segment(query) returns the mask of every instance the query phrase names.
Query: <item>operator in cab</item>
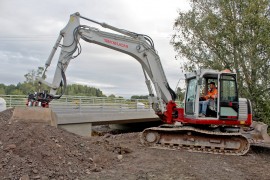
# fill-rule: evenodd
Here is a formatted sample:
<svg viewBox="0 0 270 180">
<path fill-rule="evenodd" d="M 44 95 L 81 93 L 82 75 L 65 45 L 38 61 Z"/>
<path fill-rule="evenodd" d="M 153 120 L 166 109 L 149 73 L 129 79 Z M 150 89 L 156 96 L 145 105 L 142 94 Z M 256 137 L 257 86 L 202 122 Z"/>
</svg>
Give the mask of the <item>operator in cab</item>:
<svg viewBox="0 0 270 180">
<path fill-rule="evenodd" d="M 199 107 L 199 116 L 201 117 L 205 117 L 206 115 L 207 106 L 210 104 L 210 100 L 213 100 L 218 97 L 217 96 L 218 92 L 216 86 L 215 87 L 215 82 L 210 82 L 209 85 L 210 83 L 210 88 L 206 95 L 201 97 L 200 96 Z"/>
</svg>

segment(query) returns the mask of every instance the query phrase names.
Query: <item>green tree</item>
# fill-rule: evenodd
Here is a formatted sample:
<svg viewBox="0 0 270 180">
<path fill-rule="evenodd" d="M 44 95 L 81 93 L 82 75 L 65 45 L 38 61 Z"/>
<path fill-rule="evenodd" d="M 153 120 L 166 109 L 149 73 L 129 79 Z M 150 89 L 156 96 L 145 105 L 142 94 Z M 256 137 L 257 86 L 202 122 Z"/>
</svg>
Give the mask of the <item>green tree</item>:
<svg viewBox="0 0 270 180">
<path fill-rule="evenodd" d="M 117 97 L 113 94 L 112 94 L 107 97 L 112 99 Z"/>
<path fill-rule="evenodd" d="M 16 91 L 16 86 L 14 85 L 9 85 L 8 87 L 7 85 L 5 92 L 6 90 L 6 94 L 11 94 L 15 89 Z"/>
<path fill-rule="evenodd" d="M 0 84 L 0 94 L 17 95 L 27 95 L 31 93 L 38 92 L 40 92 L 44 90 L 49 90 L 49 86 L 48 88 L 47 86 L 42 84 L 40 85 L 37 80 L 37 77 L 40 77 L 44 69 L 45 68 L 39 67 L 37 68 L 39 69 L 29 71 L 28 73 L 24 75 L 25 79 L 26 80 L 22 83 L 18 83 L 17 85 L 9 85 L 7 86 L 3 84 Z M 71 84 L 72 85 L 67 85 L 66 90 L 64 94 L 66 95 L 81 96 L 90 96 L 103 97 L 105 96 L 101 90 L 94 87 L 89 87 L 85 85 Z M 57 94 L 61 94 L 61 88 L 59 88 Z"/>
<path fill-rule="evenodd" d="M 33 84 L 29 82 L 26 82 L 22 83 L 18 83 L 17 86 L 17 90 L 18 88 L 21 92 L 22 90 L 22 93 L 26 95 L 32 93 L 36 91 L 38 91 L 38 89 L 36 89 L 35 84 L 33 86 Z"/>
<path fill-rule="evenodd" d="M 5 95 L 6 94 L 5 91 L 6 86 L 4 84 L 0 84 L 0 93 L 1 95 Z"/>
<path fill-rule="evenodd" d="M 5 89 L 1 87 L 0 88 L 0 95 L 5 95 Z"/>
<path fill-rule="evenodd" d="M 33 83 L 34 85 L 36 74 L 35 70 L 32 70 L 30 71 L 26 74 L 24 76 L 26 79 L 26 81 L 24 82 L 29 83 Z"/>
<path fill-rule="evenodd" d="M 176 91 L 177 99 L 177 100 L 182 101 L 184 100 L 185 94 L 185 90 L 179 87 L 178 87 Z"/>
<path fill-rule="evenodd" d="M 245 97 L 251 100 L 255 114 L 259 119 L 269 124 L 270 122 L 270 99 L 269 95 L 270 83 L 270 38 L 269 34 L 270 30 L 270 13 L 269 8 L 270 4 L 270 0 L 237 0 L 233 1 L 225 0 L 190 0 L 191 8 L 188 12 L 179 12 L 179 15 L 174 24 L 175 33 L 172 38 L 171 42 L 178 54 L 178 58 L 183 58 L 187 59 L 182 63 L 184 69 L 189 71 L 200 68 L 208 68 L 220 70 L 228 68 L 237 74 L 238 83 L 240 96 Z"/>
<path fill-rule="evenodd" d="M 36 78 L 39 76 L 41 76 L 43 71 L 44 71 L 44 68 L 42 67 L 38 67 L 38 69 L 36 70 L 31 70 L 26 74 L 23 76 L 27 79 L 26 80 L 25 82 L 29 83 L 33 83 L 33 85 L 36 81 Z"/>
<path fill-rule="evenodd" d="M 90 87 L 85 85 L 71 84 L 72 85 L 67 85 L 65 92 L 65 95 L 69 95 L 84 96 L 90 96 L 103 97 L 106 95 L 103 95 L 102 91 L 94 87 Z M 60 93 L 60 89 L 59 92 L 57 93 Z"/>
<path fill-rule="evenodd" d="M 21 86 L 23 92 L 26 93 L 32 92 L 45 90 L 49 88 L 44 85 L 39 83 L 37 79 L 37 77 L 41 77 L 42 73 L 44 70 L 44 68 L 39 66 L 37 70 L 31 70 L 26 74 L 24 76 L 26 80 L 25 81 L 23 84 L 19 83 L 18 86 Z M 46 76 L 45 77 L 46 79 Z"/>
<path fill-rule="evenodd" d="M 9 94 L 10 95 L 24 95 L 24 94 L 21 90 L 17 89 L 12 90 Z"/>
</svg>

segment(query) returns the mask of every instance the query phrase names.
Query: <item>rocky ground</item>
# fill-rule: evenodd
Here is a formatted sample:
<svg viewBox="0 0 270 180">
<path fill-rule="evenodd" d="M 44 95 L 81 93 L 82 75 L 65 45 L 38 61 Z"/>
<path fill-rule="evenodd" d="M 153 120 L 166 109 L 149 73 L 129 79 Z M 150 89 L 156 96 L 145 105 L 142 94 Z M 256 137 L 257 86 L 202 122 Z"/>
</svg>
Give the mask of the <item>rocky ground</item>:
<svg viewBox="0 0 270 180">
<path fill-rule="evenodd" d="M 138 133 L 112 134 L 88 138 L 81 137 L 63 130 L 44 125 L 21 123 L 10 123 L 9 120 L 12 114 L 12 108 L 0 113 L 0 179 L 19 179 L 23 180 L 36 179 L 46 180 L 71 179 L 87 180 L 90 179 L 109 179 L 116 180 L 120 179 L 141 180 L 151 179 L 155 180 L 202 179 L 233 179 L 237 180 L 246 179 L 270 179 L 270 149 L 266 149 L 257 147 L 253 147 L 247 155 L 243 156 L 229 156 L 197 153 L 193 153 L 182 150 L 174 151 L 146 148 L 141 145 L 138 138 Z"/>
</svg>

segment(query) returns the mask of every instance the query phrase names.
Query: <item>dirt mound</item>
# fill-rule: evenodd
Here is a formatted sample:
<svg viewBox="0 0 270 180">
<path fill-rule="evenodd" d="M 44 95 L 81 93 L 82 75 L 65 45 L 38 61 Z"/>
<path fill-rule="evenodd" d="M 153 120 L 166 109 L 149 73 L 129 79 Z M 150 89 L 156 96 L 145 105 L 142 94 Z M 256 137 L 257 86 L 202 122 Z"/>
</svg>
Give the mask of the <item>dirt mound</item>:
<svg viewBox="0 0 270 180">
<path fill-rule="evenodd" d="M 45 125 L 41 125 L 24 123 L 10 123 L 9 120 L 12 114 L 12 108 L 0 113 L 0 179 L 17 180 L 41 179 L 42 180 L 74 179 L 85 180 L 97 179 L 112 180 L 127 179 L 133 180 L 186 179 L 233 179 L 237 180 L 252 179 L 270 179 L 270 150 L 253 147 L 246 156 L 230 156 L 196 153 L 191 153 L 183 150 L 175 151 L 147 148 L 143 146 L 139 143 L 138 133 L 130 133 L 114 135 L 110 134 L 106 134 L 100 137 L 84 138 L 68 132 L 64 130 Z"/>
<path fill-rule="evenodd" d="M 0 113 L 0 156 L 1 160 L 0 165 L 0 174 L 3 179 L 20 179 L 21 177 L 35 179 L 75 179 L 90 174 L 95 171 L 99 171 L 110 164 L 116 156 L 113 152 L 108 151 L 101 145 L 97 139 L 95 141 L 91 141 L 60 129 L 45 125 L 32 124 L 26 123 L 9 123 L 9 120 L 12 114 L 13 109 L 10 109 Z"/>
</svg>

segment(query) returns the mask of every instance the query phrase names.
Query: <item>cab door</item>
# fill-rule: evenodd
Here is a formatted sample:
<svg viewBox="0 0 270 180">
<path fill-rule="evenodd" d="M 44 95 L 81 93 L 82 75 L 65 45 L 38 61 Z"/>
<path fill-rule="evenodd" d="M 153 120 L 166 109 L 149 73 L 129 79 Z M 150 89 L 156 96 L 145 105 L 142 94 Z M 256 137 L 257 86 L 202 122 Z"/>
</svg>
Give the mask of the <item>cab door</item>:
<svg viewBox="0 0 270 180">
<path fill-rule="evenodd" d="M 219 115 L 220 119 L 225 120 L 236 120 L 238 119 L 239 111 L 238 88 L 237 90 L 236 75 L 234 74 L 229 74 L 223 73 L 225 74 L 220 74 L 220 80 L 219 99 Z"/>
<path fill-rule="evenodd" d="M 187 81 L 187 90 L 185 100 L 185 114 L 188 115 L 193 115 L 195 111 L 195 104 L 196 96 L 197 82 L 196 78 L 192 79 L 191 79 Z"/>
</svg>

